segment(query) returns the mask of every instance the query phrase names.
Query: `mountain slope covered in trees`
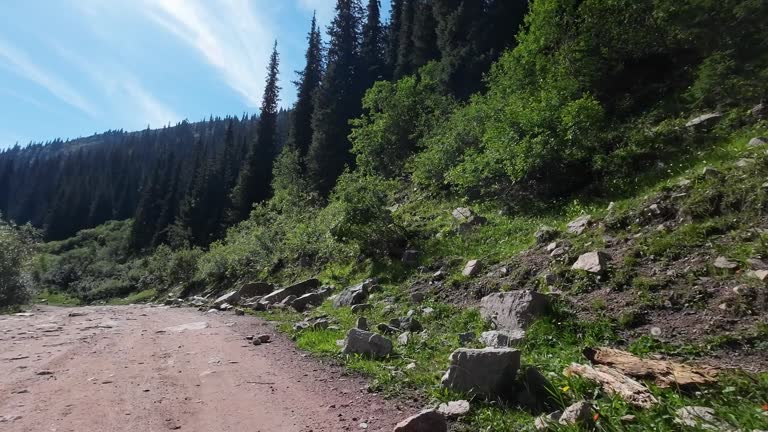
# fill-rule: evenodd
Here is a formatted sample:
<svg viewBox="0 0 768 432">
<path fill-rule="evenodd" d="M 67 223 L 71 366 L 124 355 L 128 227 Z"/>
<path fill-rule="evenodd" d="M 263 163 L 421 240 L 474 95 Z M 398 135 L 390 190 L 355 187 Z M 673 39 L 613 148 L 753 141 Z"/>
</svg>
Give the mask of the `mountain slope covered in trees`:
<svg viewBox="0 0 768 432">
<path fill-rule="evenodd" d="M 763 179 L 768 169 L 765 148 L 768 129 L 768 39 L 762 28 L 768 16 L 768 3 L 755 0 L 610 0 L 392 0 L 391 16 L 381 23 L 378 0 L 339 0 L 324 45 L 316 22 L 311 22 L 304 69 L 297 75 L 297 102 L 285 125 L 286 144 L 270 158 L 239 165 L 228 154 L 246 155 L 240 134 L 221 125 L 217 150 L 199 148 L 188 155 L 162 152 L 142 168 L 144 178 L 132 220 L 112 222 L 45 245 L 29 267 L 35 284 L 87 301 L 104 301 L 138 292 L 161 299 L 201 295 L 211 298 L 256 279 L 285 284 L 311 276 L 339 288 L 375 277 L 384 292 L 371 294 L 365 315 L 386 325 L 408 315 L 424 322 L 424 338 L 407 335 L 394 356 L 379 360 L 339 355 L 336 343 L 355 322 L 357 313 L 328 301 L 304 314 L 273 304 L 268 311 L 248 310 L 284 323 L 301 348 L 338 358 L 374 378 L 371 389 L 395 395 L 411 391 L 443 402 L 455 395 L 439 386 L 449 352 L 464 345 L 481 346 L 474 336 L 492 327 L 475 309 L 483 297 L 495 292 L 536 291 L 552 300 L 551 307 L 529 327 L 521 344 L 524 364 L 538 367 L 553 384 L 555 409 L 588 398 L 600 430 L 680 430 L 674 412 L 686 405 L 707 404 L 727 423 L 742 430 L 764 429 L 768 378 L 760 353 L 766 346 L 765 272 L 768 199 Z M 664 403 L 642 410 L 584 379 L 562 376 L 564 367 L 580 359 L 583 348 L 601 344 L 618 345 L 639 355 L 657 354 L 711 360 L 764 373 L 726 373 L 712 390 L 693 394 L 651 385 L 649 391 Z M 466 430 L 528 430 L 543 409 L 522 399 L 482 401 L 479 397 L 462 423 Z M 262 117 L 248 125 L 272 132 L 277 84 L 268 72 Z M 332 319 L 339 327 L 292 326 L 308 317 Z M 187 158 L 190 176 L 171 176 L 168 168 Z M 596 258 L 598 271 L 578 269 L 583 254 Z M 250 149 L 275 139 L 267 133 L 256 138 Z M 259 194 L 237 193 L 246 184 L 260 186 Z M 167 196 L 184 195 L 172 206 Z M 19 197 L 4 201 L 19 208 Z M 634 424 L 619 420 L 631 413 Z M 78 179 L 75 170 L 62 178 Z"/>
</svg>

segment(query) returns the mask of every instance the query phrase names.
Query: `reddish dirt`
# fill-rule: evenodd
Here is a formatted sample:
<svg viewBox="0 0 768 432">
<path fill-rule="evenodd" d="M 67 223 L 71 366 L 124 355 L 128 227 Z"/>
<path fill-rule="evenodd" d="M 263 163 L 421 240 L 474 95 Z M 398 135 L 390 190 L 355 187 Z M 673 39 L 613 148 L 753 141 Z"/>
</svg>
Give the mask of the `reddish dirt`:
<svg viewBox="0 0 768 432">
<path fill-rule="evenodd" d="M 264 322 L 252 317 L 237 317 L 230 314 L 204 314 L 188 309 L 172 309 L 161 307 L 128 306 L 124 307 L 91 307 L 72 309 L 47 307 L 35 309 L 30 317 L 0 316 L 0 430 L 7 431 L 174 431 L 333 432 L 349 430 L 390 431 L 398 420 L 407 417 L 412 412 L 401 412 L 395 404 L 367 392 L 365 380 L 306 356 Z M 255 347 L 245 340 L 245 335 L 272 334 L 273 342 Z M 205 323 L 206 327 L 180 330 L 171 326 Z M 82 316 L 68 316 L 71 312 L 86 313 Z"/>
</svg>

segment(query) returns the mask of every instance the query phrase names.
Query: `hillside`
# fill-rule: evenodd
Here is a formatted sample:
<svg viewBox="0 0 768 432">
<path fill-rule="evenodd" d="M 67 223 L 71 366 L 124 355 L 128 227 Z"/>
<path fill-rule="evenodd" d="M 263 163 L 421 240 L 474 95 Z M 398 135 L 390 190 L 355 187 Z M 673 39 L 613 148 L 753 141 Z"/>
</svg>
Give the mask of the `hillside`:
<svg viewBox="0 0 768 432">
<path fill-rule="evenodd" d="M 768 363 L 767 242 L 768 176 L 768 42 L 762 29 L 768 10 L 765 2 L 536 0 L 530 2 L 438 0 L 394 0 L 387 26 L 381 25 L 377 1 L 339 0 L 324 50 L 315 21 L 308 36 L 307 65 L 296 84 L 299 97 L 288 123 L 287 142 L 273 158 L 251 157 L 276 143 L 275 117 L 261 115 L 248 158 L 201 158 L 192 181 L 178 208 L 165 198 L 176 189 L 167 156 L 156 164 L 132 219 L 112 221 L 57 241 L 34 244 L 37 254 L 22 261 L 38 300 L 72 304 L 153 302 L 199 308 L 202 312 L 246 314 L 273 322 L 304 350 L 371 378 L 368 390 L 428 408 L 452 401 L 461 413 L 428 414 L 413 422 L 449 419 L 451 430 L 698 430 L 704 429 L 757 431 L 768 428 Z M 275 114 L 277 51 L 268 71 L 263 113 Z"/>
</svg>

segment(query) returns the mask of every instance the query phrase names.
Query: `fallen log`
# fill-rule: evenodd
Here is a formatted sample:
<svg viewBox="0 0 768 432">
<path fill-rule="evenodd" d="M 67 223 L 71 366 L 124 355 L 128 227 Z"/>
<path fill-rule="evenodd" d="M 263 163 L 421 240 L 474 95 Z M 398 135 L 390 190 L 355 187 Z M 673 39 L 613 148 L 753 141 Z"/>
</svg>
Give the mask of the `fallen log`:
<svg viewBox="0 0 768 432">
<path fill-rule="evenodd" d="M 718 370 L 710 367 L 696 367 L 666 360 L 642 359 L 627 352 L 611 348 L 603 347 L 599 348 L 588 348 L 584 350 L 584 356 L 594 364 L 609 366 L 633 378 L 652 381 L 658 386 L 664 388 L 676 387 L 685 390 L 694 389 L 704 385 L 716 383 Z"/>
<path fill-rule="evenodd" d="M 619 396 L 631 405 L 645 409 L 650 408 L 658 403 L 658 401 L 643 384 L 623 374 L 617 370 L 607 367 L 600 366 L 592 367 L 592 366 L 573 363 L 563 371 L 566 376 L 571 376 L 575 375 L 600 384 L 604 391 L 610 394 Z"/>
</svg>

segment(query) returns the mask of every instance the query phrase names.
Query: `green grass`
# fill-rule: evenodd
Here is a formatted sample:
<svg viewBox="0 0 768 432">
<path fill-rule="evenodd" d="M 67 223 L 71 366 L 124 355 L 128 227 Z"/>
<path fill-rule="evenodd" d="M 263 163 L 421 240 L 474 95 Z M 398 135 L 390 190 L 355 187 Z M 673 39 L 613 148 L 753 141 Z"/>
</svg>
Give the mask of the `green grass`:
<svg viewBox="0 0 768 432">
<path fill-rule="evenodd" d="M 78 298 L 70 296 L 66 293 L 58 292 L 53 292 L 46 290 L 37 294 L 35 302 L 40 303 L 57 306 L 78 306 L 82 303 Z"/>
<path fill-rule="evenodd" d="M 125 305 L 139 303 L 145 303 L 150 301 L 157 296 L 157 291 L 153 289 L 149 289 L 135 293 L 123 298 L 114 298 L 109 300 L 107 304 L 114 305 Z"/>
</svg>

